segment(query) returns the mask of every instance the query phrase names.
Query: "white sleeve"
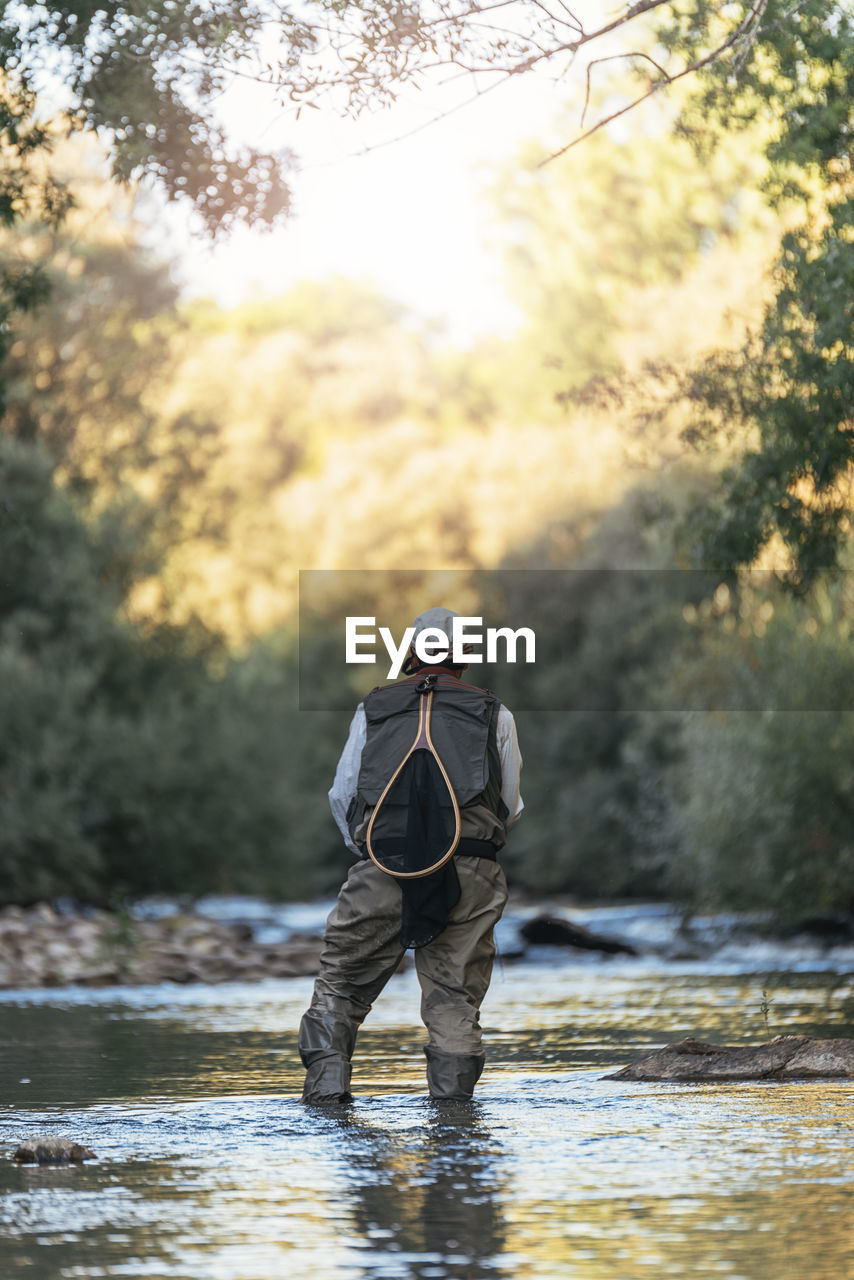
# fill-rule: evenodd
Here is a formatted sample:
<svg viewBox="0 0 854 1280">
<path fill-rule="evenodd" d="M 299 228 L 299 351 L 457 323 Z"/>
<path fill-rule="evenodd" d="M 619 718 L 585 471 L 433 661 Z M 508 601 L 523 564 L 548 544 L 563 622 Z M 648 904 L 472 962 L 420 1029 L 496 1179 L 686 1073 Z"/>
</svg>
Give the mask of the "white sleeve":
<svg viewBox="0 0 854 1280">
<path fill-rule="evenodd" d="M 520 792 L 520 775 L 522 764 L 522 759 L 519 749 L 515 721 L 510 711 L 502 704 L 499 709 L 496 727 L 496 736 L 501 765 L 502 777 L 501 796 L 508 809 L 507 827 L 512 826 L 518 818 L 524 807 Z"/>
<path fill-rule="evenodd" d="M 332 787 L 328 794 L 332 814 L 347 847 L 354 855 L 361 856 L 360 851 L 351 839 L 347 824 L 347 812 L 351 802 L 356 793 L 362 753 L 366 740 L 366 720 L 364 705 L 359 703 L 350 725 L 349 735 L 338 763 Z"/>
</svg>

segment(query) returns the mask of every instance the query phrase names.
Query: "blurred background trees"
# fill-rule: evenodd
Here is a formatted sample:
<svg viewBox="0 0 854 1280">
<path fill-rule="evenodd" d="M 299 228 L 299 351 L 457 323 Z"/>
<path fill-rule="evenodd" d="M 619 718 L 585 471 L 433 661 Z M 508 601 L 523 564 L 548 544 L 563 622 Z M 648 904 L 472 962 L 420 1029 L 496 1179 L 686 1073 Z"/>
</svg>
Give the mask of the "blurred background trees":
<svg viewBox="0 0 854 1280">
<path fill-rule="evenodd" d="M 527 811 L 505 856 L 516 887 L 593 896 L 672 895 L 692 906 L 767 906 L 779 914 L 852 908 L 850 565 L 851 351 L 850 18 L 843 6 L 766 4 L 727 6 L 739 37 L 661 109 L 638 110 L 542 167 L 572 131 L 566 115 L 493 183 L 510 283 L 527 316 L 519 334 L 459 346 L 365 280 L 322 280 L 232 308 L 179 296 L 167 259 L 152 250 L 139 203 L 109 175 L 148 172 L 193 198 L 209 226 L 280 216 L 289 196 L 259 155 L 228 156 L 213 124 L 198 136 L 176 96 L 181 56 L 232 57 L 262 19 L 250 6 L 196 24 L 190 6 L 148 6 L 125 30 L 122 7 L 50 6 L 62 38 L 31 5 L 27 24 L 2 27 L 0 369 L 5 399 L 0 463 L 0 900 L 66 895 L 105 901 L 146 892 L 252 891 L 295 897 L 333 888 L 346 860 L 324 799 L 350 712 L 299 710 L 296 690 L 298 569 L 454 569 L 470 612 L 490 605 L 479 572 L 502 569 L 506 609 L 521 620 L 546 569 L 579 571 L 573 597 L 556 599 L 551 626 L 566 637 L 559 659 L 537 667 L 532 694 L 512 667 L 488 677 L 519 717 Z M 726 38 L 718 5 L 661 5 L 650 46 L 690 66 Z M 46 125 L 30 86 L 51 47 L 68 62 L 75 111 Z M 331 685 L 327 643 L 304 651 L 299 678 L 322 696 Z M 75 128 L 86 119 L 112 129 L 112 162 Z M 617 104 L 658 82 L 644 57 L 646 80 L 614 82 Z M 212 74 L 195 106 L 202 117 L 220 81 Z M 300 56 L 312 43 L 296 27 L 289 38 Z"/>
</svg>

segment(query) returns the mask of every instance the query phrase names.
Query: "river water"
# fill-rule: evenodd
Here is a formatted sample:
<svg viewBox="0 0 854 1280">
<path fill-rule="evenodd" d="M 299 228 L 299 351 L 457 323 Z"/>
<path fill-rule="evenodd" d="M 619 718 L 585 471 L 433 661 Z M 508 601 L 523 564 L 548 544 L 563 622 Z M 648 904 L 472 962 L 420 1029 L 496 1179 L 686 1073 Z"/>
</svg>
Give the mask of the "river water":
<svg viewBox="0 0 854 1280">
<path fill-rule="evenodd" d="M 33 1167 L 0 1159 L 0 1278 L 146 1277 L 155 1280 L 520 1280 L 637 1280 L 641 1277 L 724 1277 L 731 1280 L 842 1280 L 854 1274 L 854 1082 L 700 1085 L 617 1083 L 602 1077 L 653 1046 L 691 1034 L 720 1042 L 750 1043 L 788 1032 L 854 1037 L 853 952 L 744 941 L 725 945 L 705 959 L 665 959 L 652 948 L 638 958 L 612 958 L 542 949 L 523 961 L 499 963 L 483 1012 L 489 1062 L 474 1103 L 459 1107 L 435 1105 L 425 1098 L 417 983 L 412 970 L 395 976 L 360 1034 L 354 1076 L 355 1104 L 328 1112 L 302 1107 L 295 1030 L 312 988 L 307 978 L 242 985 L 8 992 L 0 994 L 0 1149 L 7 1157 L 22 1137 L 49 1130 L 91 1145 L 99 1158 L 81 1167 Z M 585 922 L 649 941 L 673 926 L 665 911 L 586 912 Z"/>
</svg>

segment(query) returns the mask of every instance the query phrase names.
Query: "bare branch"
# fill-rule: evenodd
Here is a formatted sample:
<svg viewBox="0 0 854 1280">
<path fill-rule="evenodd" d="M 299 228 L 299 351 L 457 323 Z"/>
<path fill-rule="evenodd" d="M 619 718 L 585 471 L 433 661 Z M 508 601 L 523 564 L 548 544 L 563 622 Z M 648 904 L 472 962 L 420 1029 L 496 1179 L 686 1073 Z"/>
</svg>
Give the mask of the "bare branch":
<svg viewBox="0 0 854 1280">
<path fill-rule="evenodd" d="M 589 104 L 591 93 L 591 72 L 594 67 L 607 62 L 632 58 L 641 58 L 650 62 L 666 80 L 668 74 L 665 69 L 648 54 L 641 51 L 629 51 L 629 52 L 605 56 L 591 61 L 586 67 L 586 90 L 584 103 L 579 126 L 583 128 Z"/>
<path fill-rule="evenodd" d="M 540 161 L 537 167 L 541 168 L 563 155 L 589 137 L 635 108 L 659 91 L 704 68 L 742 41 L 746 41 L 746 51 L 754 45 L 768 0 L 756 0 L 752 9 L 724 41 L 709 53 L 673 74 L 667 74 L 665 78 L 652 84 L 647 91 L 621 108 L 602 118 L 567 144 Z"/>
<path fill-rule="evenodd" d="M 365 156 L 413 137 L 440 122 L 458 113 L 499 87 L 505 81 L 499 80 L 487 86 L 479 89 L 467 98 L 442 112 L 434 115 L 411 129 L 379 142 L 368 145 L 343 157 L 349 159 Z M 306 167 L 310 169 L 323 168 L 338 163 L 338 160 L 331 160 Z"/>
<path fill-rule="evenodd" d="M 552 12 L 543 0 L 531 0 L 532 4 L 544 12 L 550 21 L 561 27 L 568 27 L 575 31 L 580 35 L 583 35 L 583 29 L 578 22 L 574 19 L 574 15 L 570 15 L 570 19 L 562 17 Z"/>
</svg>

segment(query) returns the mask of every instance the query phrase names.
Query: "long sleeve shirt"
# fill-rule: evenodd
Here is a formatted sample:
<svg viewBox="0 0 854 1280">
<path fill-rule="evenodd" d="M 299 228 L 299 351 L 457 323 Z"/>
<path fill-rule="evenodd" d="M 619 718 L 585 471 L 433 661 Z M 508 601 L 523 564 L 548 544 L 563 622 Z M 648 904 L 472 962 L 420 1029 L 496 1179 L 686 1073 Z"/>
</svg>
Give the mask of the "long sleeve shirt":
<svg viewBox="0 0 854 1280">
<path fill-rule="evenodd" d="M 347 813 L 351 802 L 356 793 L 362 753 L 367 738 L 367 723 L 363 702 L 357 707 L 350 726 L 349 734 L 337 766 L 333 784 L 328 794 L 332 814 L 348 849 L 357 856 L 361 856 L 361 852 L 351 839 L 347 823 Z M 501 796 L 508 809 L 507 828 L 517 820 L 524 806 L 520 793 L 520 774 L 522 763 L 514 718 L 509 710 L 502 704 L 499 709 L 496 724 L 496 738 L 502 773 Z"/>
</svg>

